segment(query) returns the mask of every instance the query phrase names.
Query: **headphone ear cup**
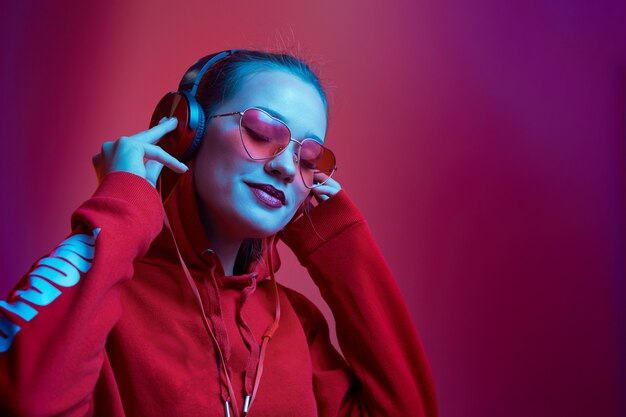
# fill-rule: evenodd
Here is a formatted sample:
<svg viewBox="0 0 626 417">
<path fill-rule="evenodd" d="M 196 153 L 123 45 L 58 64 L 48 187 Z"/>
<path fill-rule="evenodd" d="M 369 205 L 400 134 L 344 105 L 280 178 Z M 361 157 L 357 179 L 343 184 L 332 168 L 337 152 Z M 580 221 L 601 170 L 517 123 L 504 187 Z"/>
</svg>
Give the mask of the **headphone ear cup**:
<svg viewBox="0 0 626 417">
<path fill-rule="evenodd" d="M 161 147 L 167 152 L 179 160 L 183 162 L 187 161 L 193 153 L 189 152 L 196 139 L 197 129 L 198 125 L 204 126 L 204 115 L 198 104 L 194 101 L 190 103 L 189 96 L 184 92 L 170 92 L 165 95 L 156 106 L 150 121 L 150 128 L 157 125 L 163 117 L 176 117 L 178 121 L 176 129 L 164 135 L 156 144 Z"/>
<path fill-rule="evenodd" d="M 189 103 L 190 109 L 190 114 L 193 120 L 192 126 L 195 126 L 195 133 L 193 138 L 185 153 L 181 159 L 184 162 L 191 159 L 199 148 L 201 144 L 205 129 L 206 123 L 206 116 L 204 111 L 196 100 L 187 91 L 183 91 Z"/>
</svg>

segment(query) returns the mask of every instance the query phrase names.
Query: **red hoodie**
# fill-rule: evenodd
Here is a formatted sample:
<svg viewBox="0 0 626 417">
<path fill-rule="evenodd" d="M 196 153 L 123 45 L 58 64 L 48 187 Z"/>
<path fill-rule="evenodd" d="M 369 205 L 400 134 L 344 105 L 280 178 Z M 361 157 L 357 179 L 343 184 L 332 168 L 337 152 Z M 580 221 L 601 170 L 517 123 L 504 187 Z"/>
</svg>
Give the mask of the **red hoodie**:
<svg viewBox="0 0 626 417">
<path fill-rule="evenodd" d="M 213 341 L 204 326 L 194 295 L 184 274 L 169 231 L 163 227 L 163 207 L 158 193 L 145 179 L 125 171 L 107 174 L 93 196 L 72 213 L 72 233 L 50 254 L 37 261 L 0 306 L 0 415 L 26 416 L 224 416 L 224 388 Z M 437 416 L 437 408 L 430 368 L 400 291 L 358 208 L 343 190 L 311 210 L 311 220 L 301 216 L 279 234 L 311 276 L 334 315 L 342 357 L 330 343 L 328 325 L 317 307 L 301 294 L 279 284 L 280 323 L 267 347 L 260 384 L 248 416 Z M 191 171 L 183 175 L 164 205 L 182 255 L 198 289 L 214 332 L 221 339 L 236 402 L 243 408 L 244 372 L 259 345 L 261 336 L 274 319 L 274 289 L 268 274 L 269 239 L 265 239 L 263 259 L 251 263 L 247 274 L 225 277 L 219 259 L 212 253 L 198 214 Z M 274 245 L 271 252 L 275 270 L 280 266 Z M 217 294 L 219 303 L 211 302 L 210 293 Z"/>
</svg>

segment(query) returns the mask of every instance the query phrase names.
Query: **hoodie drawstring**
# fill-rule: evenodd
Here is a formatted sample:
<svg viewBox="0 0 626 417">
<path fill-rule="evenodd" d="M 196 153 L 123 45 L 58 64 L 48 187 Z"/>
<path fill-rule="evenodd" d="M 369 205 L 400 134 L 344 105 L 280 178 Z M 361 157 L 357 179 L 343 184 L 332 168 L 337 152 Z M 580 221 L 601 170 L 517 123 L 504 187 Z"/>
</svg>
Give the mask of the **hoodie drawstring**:
<svg viewBox="0 0 626 417">
<path fill-rule="evenodd" d="M 259 360 L 260 347 L 256 342 L 254 335 L 245 321 L 242 314 L 243 307 L 248 299 L 254 292 L 256 288 L 256 276 L 252 276 L 250 279 L 250 285 L 246 287 L 242 290 L 237 304 L 236 317 L 240 333 L 248 349 L 249 353 L 244 375 L 244 389 L 246 398 L 250 397 L 253 389 L 253 373 L 256 371 Z M 249 410 L 249 398 L 244 405 L 244 414 Z"/>
<path fill-rule="evenodd" d="M 280 316 L 280 305 L 278 288 L 274 274 L 272 260 L 272 253 L 274 249 L 276 236 L 271 236 L 269 240 L 268 257 L 269 269 L 275 300 L 275 309 L 274 320 L 263 334 L 260 349 L 252 332 L 242 316 L 242 309 L 245 303 L 256 289 L 256 276 L 252 276 L 250 285 L 243 289 L 237 306 L 236 317 L 240 332 L 250 353 L 246 366 L 244 381 L 245 398 L 243 414 L 240 414 L 230 377 L 232 373 L 228 366 L 231 350 L 226 327 L 222 319 L 218 286 L 214 274 L 211 274 L 212 280 L 208 293 L 209 297 L 211 321 L 215 328 L 215 333 L 206 316 L 204 306 L 197 286 L 182 257 L 166 212 L 164 212 L 164 223 L 171 235 L 183 270 L 194 295 L 199 308 L 204 326 L 214 342 L 216 349 L 216 357 L 221 396 L 225 409 L 225 417 L 231 417 L 230 409 L 232 408 L 237 417 L 246 416 L 255 398 L 263 371 L 263 364 L 268 343 L 278 327 Z M 161 180 L 159 176 L 158 183 L 159 192 L 162 197 Z M 254 381 L 252 375 L 254 370 Z"/>
<path fill-rule="evenodd" d="M 272 253 L 276 245 L 275 241 L 276 237 L 275 235 L 270 238 L 268 256 L 269 270 L 274 292 L 275 306 L 275 313 L 274 320 L 270 326 L 266 330 L 262 338 L 262 342 L 257 370 L 252 394 L 251 403 L 254 401 L 260 383 L 260 379 L 263 372 L 263 364 L 264 362 L 266 349 L 269 342 L 278 328 L 280 317 L 280 302 L 277 283 L 276 282 L 272 260 Z"/>
<path fill-rule="evenodd" d="M 227 377 L 232 374 L 231 370 L 228 365 L 231 354 L 231 347 L 229 342 L 227 330 L 222 319 L 221 302 L 220 302 L 218 285 L 213 274 L 210 274 L 212 278 L 207 291 L 209 300 L 210 316 L 210 322 L 212 323 L 215 336 L 214 338 L 217 343 L 222 349 L 222 355 L 216 355 L 218 371 L 218 377 L 220 381 L 220 390 L 222 401 L 226 404 L 232 400 L 228 387 L 228 382 Z"/>
<path fill-rule="evenodd" d="M 223 351 L 204 312 L 204 306 L 198 289 L 183 259 L 175 239 L 167 214 L 165 212 L 164 222 L 171 234 L 176 247 L 180 262 L 188 282 L 194 294 L 197 304 L 199 307 L 203 323 L 207 331 L 213 339 L 219 358 L 219 364 L 226 364 Z M 218 366 L 218 375 L 220 375 L 220 386 L 221 392 L 224 388 L 225 384 L 229 393 L 226 397 L 223 393 L 222 398 L 225 404 L 225 416 L 230 417 L 230 409 L 229 411 L 230 400 L 232 400 L 232 406 L 237 416 L 239 415 L 237 404 L 228 372 L 223 366 Z M 222 378 L 225 380 L 226 384 L 221 382 Z M 222 368 L 225 372 L 219 372 Z"/>
</svg>

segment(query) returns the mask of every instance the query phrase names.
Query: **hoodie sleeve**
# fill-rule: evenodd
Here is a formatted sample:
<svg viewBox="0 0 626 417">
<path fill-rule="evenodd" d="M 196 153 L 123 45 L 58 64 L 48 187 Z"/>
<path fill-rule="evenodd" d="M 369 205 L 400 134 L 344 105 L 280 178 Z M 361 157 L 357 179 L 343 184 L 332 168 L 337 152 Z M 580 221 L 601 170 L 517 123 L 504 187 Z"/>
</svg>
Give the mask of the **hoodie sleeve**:
<svg viewBox="0 0 626 417">
<path fill-rule="evenodd" d="M 35 416 L 53 415 L 84 416 L 90 412 L 92 396 L 105 356 L 104 349 L 107 336 L 121 315 L 120 286 L 133 275 L 133 259 L 145 254 L 162 227 L 163 211 L 159 194 L 148 181 L 134 174 L 117 171 L 106 175 L 92 197 L 75 210 L 71 218 L 71 234 L 49 254 L 40 258 L 20 280 L 5 300 L 0 301 L 0 415 Z"/>
<path fill-rule="evenodd" d="M 334 406 L 336 412 L 327 415 L 350 416 L 437 416 L 437 407 L 431 369 L 407 308 L 394 277 L 380 251 L 361 212 L 349 198 L 344 189 L 311 210 L 311 221 L 303 216 L 287 226 L 278 236 L 294 251 L 302 265 L 306 267 L 335 318 L 339 344 L 350 370 L 349 387 L 341 403 Z M 340 369 L 341 363 L 332 352 L 320 352 L 334 350 L 328 339 L 328 332 L 324 319 L 318 311 L 316 323 L 326 331 L 317 331 L 317 340 L 309 340 L 314 368 L 314 377 L 330 373 L 329 364 Z M 319 405 L 327 407 L 324 390 L 315 387 Z"/>
</svg>

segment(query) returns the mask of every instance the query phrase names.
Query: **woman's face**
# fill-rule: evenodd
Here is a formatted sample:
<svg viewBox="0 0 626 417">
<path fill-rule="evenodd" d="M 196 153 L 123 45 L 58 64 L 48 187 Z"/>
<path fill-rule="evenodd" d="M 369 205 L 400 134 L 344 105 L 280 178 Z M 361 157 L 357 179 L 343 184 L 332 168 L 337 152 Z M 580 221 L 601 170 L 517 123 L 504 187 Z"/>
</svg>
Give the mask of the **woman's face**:
<svg viewBox="0 0 626 417">
<path fill-rule="evenodd" d="M 310 191 L 304 186 L 294 155 L 299 145 L 291 141 L 286 150 L 273 158 L 264 160 L 252 160 L 242 145 L 239 129 L 240 115 L 209 118 L 203 141 L 194 162 L 194 181 L 199 199 L 200 211 L 204 224 L 215 233 L 226 233 L 233 238 L 241 239 L 265 237 L 278 232 L 288 223 Z M 213 110 L 212 115 L 243 111 L 251 107 L 259 107 L 285 122 L 289 127 L 294 139 L 316 136 L 324 141 L 327 122 L 325 107 L 319 94 L 315 87 L 296 76 L 280 70 L 265 70 L 245 76 L 234 96 Z M 268 184 L 284 193 L 286 203 L 277 207 L 263 201 L 264 194 L 248 184 Z"/>
</svg>

